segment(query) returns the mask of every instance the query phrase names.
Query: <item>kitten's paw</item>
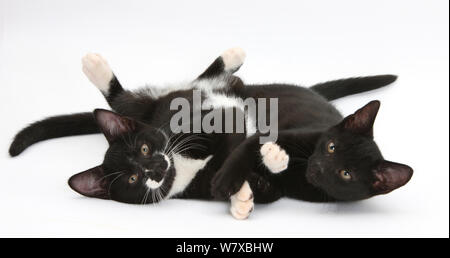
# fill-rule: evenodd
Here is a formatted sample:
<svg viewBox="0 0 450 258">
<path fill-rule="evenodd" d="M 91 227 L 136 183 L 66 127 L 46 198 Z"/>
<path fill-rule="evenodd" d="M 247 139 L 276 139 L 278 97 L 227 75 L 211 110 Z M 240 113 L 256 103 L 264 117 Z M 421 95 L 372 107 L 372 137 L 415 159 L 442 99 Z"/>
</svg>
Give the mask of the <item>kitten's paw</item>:
<svg viewBox="0 0 450 258">
<path fill-rule="evenodd" d="M 240 47 L 236 47 L 227 50 L 223 52 L 221 56 L 225 66 L 224 69 L 228 72 L 233 72 L 237 70 L 243 63 L 245 59 L 246 55 L 243 49 L 239 48 Z"/>
<path fill-rule="evenodd" d="M 109 84 L 113 77 L 113 73 L 110 67 L 107 62 L 103 57 L 98 54 L 89 53 L 82 58 L 82 70 L 91 82 L 104 94 L 108 94 L 109 90 Z"/>
<path fill-rule="evenodd" d="M 254 202 L 253 193 L 248 182 L 246 181 L 245 181 L 240 190 L 235 194 L 230 197 L 231 202 L 231 206 L 230 211 L 233 217 L 240 220 L 247 219 L 254 208 Z"/>
<path fill-rule="evenodd" d="M 271 142 L 267 142 L 261 147 L 260 152 L 264 165 L 273 173 L 278 173 L 286 169 L 287 169 L 289 161 L 289 156 L 280 146 L 275 143 Z"/>
</svg>

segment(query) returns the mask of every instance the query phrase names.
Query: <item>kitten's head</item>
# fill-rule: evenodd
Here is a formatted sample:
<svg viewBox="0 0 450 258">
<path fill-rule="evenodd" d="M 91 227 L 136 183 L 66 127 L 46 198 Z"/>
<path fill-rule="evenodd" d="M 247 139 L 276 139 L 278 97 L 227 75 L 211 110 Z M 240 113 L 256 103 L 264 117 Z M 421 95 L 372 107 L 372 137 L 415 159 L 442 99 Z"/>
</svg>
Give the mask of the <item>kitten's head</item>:
<svg viewBox="0 0 450 258">
<path fill-rule="evenodd" d="M 306 176 L 310 183 L 323 190 L 329 195 L 337 200 L 346 201 L 359 200 L 371 197 L 375 195 L 388 193 L 406 184 L 412 176 L 413 171 L 409 166 L 384 160 L 381 153 L 373 139 L 373 125 L 380 105 L 380 101 L 372 101 L 351 115 L 347 117 L 339 124 L 331 128 L 321 136 L 315 149 L 313 155 L 309 158 Z"/>
<path fill-rule="evenodd" d="M 167 195 L 173 181 L 175 173 L 173 162 L 166 153 L 168 139 L 164 132 L 134 120 L 106 110 L 95 110 L 94 115 L 98 124 L 109 143 L 109 147 L 104 158 L 103 164 L 72 176 L 68 181 L 71 188 L 82 195 L 128 203 L 146 203 L 157 202 Z"/>
</svg>

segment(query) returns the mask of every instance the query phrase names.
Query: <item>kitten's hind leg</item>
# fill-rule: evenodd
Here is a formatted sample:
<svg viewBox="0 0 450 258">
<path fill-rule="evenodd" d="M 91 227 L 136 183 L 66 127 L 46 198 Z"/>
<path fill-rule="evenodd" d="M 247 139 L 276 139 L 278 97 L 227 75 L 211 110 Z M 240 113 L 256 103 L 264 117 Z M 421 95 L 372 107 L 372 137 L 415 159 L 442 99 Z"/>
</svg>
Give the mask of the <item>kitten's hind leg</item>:
<svg viewBox="0 0 450 258">
<path fill-rule="evenodd" d="M 254 198 L 252 190 L 249 184 L 246 180 L 238 192 L 230 197 L 231 204 L 230 211 L 234 218 L 235 218 L 240 220 L 247 219 L 254 208 L 254 201 L 253 203 Z"/>
<path fill-rule="evenodd" d="M 247 181 L 244 182 L 239 191 L 230 197 L 231 204 L 230 211 L 233 217 L 240 220 L 247 219 L 250 215 L 250 214 L 254 209 L 254 203 L 270 203 L 275 201 L 281 198 L 283 194 L 280 188 L 269 182 L 269 180 L 260 175 L 256 173 L 251 173 L 251 174 Z"/>
<path fill-rule="evenodd" d="M 224 200 L 228 198 L 232 195 L 238 192 L 244 181 L 249 179 L 252 173 L 255 172 L 262 175 L 265 174 L 269 175 L 273 174 L 284 173 L 288 170 L 289 161 L 289 157 L 285 146 L 271 142 L 261 144 L 259 141 L 260 134 L 255 134 L 244 141 L 238 146 L 234 148 L 232 153 L 226 158 L 221 167 L 216 173 L 211 182 L 211 187 L 212 195 L 217 199 Z M 292 144 L 302 139 L 300 135 L 297 131 L 280 131 L 278 137 L 277 141 L 288 142 Z M 261 160 L 265 167 L 263 170 L 260 166 Z M 266 174 L 268 170 L 271 174 Z"/>
<path fill-rule="evenodd" d="M 121 85 L 115 76 L 106 60 L 102 56 L 98 54 L 89 53 L 82 58 L 82 70 L 88 78 L 103 94 L 110 105 L 114 98 L 124 91 Z"/>
<path fill-rule="evenodd" d="M 144 94 L 136 94 L 130 91 L 123 89 L 106 60 L 98 54 L 92 54 L 90 53 L 83 57 L 82 62 L 83 66 L 82 70 L 91 82 L 101 91 L 111 108 L 122 115 L 132 117 L 136 119 L 142 119 L 148 113 L 150 105 L 153 101 L 151 96 Z"/>
<path fill-rule="evenodd" d="M 223 52 L 197 79 L 202 79 L 213 78 L 224 73 L 228 73 L 232 74 L 238 70 L 242 65 L 245 59 L 246 55 L 243 49 L 237 47 L 235 48 L 231 48 Z"/>
</svg>

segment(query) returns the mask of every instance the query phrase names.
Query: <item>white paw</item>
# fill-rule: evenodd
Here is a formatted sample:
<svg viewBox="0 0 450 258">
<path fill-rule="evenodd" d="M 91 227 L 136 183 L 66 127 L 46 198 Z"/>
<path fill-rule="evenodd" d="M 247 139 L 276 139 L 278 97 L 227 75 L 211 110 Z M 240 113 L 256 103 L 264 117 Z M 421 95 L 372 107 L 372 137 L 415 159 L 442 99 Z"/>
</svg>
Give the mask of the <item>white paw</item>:
<svg viewBox="0 0 450 258">
<path fill-rule="evenodd" d="M 240 190 L 235 194 L 230 197 L 231 202 L 231 206 L 230 210 L 233 217 L 240 220 L 247 219 L 252 211 L 253 211 L 254 206 L 253 197 L 253 193 L 247 181 L 245 181 Z"/>
<path fill-rule="evenodd" d="M 82 66 L 83 64 L 82 70 L 91 82 L 104 94 L 108 94 L 109 88 L 109 83 L 113 77 L 113 73 L 106 60 L 98 54 L 89 53 L 82 58 Z"/>
<path fill-rule="evenodd" d="M 224 63 L 225 67 L 224 66 L 225 71 L 232 71 L 236 69 L 242 65 L 245 59 L 246 55 L 243 49 L 239 48 L 240 47 L 236 47 L 227 50 L 223 52 L 221 56 Z"/>
<path fill-rule="evenodd" d="M 260 151 L 264 165 L 273 173 L 278 173 L 286 169 L 287 169 L 289 161 L 289 156 L 280 146 L 275 143 L 271 142 L 267 142 L 261 147 Z"/>
</svg>

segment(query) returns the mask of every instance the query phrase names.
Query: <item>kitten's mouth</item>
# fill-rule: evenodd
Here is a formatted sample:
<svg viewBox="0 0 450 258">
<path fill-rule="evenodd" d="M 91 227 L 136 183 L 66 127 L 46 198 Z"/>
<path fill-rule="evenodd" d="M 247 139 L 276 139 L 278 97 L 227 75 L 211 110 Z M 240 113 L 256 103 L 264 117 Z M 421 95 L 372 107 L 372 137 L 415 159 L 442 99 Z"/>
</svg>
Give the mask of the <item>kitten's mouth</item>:
<svg viewBox="0 0 450 258">
<path fill-rule="evenodd" d="M 315 186 L 319 186 L 319 176 L 321 175 L 322 169 L 319 165 L 316 165 L 314 164 L 309 167 L 308 168 L 306 174 L 306 178 L 309 183 Z"/>
<path fill-rule="evenodd" d="M 148 178 L 147 182 L 146 180 L 146 185 L 151 189 L 155 189 L 160 188 L 164 181 L 164 178 L 162 178 L 159 182 L 151 179 L 152 178 Z"/>
<path fill-rule="evenodd" d="M 317 177 L 315 173 L 307 173 L 306 176 L 307 181 L 311 184 L 315 186 L 319 185 L 318 184 L 317 179 Z"/>
</svg>

